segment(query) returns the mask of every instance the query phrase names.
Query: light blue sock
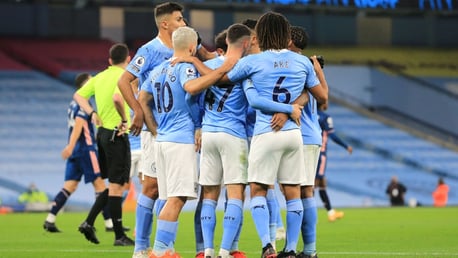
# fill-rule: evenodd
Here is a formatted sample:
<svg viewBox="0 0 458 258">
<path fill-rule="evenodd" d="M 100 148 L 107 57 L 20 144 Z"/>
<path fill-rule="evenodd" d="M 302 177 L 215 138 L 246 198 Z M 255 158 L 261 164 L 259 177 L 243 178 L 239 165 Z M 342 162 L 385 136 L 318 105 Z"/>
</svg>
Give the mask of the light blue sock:
<svg viewBox="0 0 458 258">
<path fill-rule="evenodd" d="M 230 250 L 232 251 L 235 250 L 239 250 L 239 241 L 242 228 L 243 224 L 244 217 L 243 210 L 243 204 L 242 207 L 242 212 L 240 221 L 237 232 L 235 236 Z"/>
<path fill-rule="evenodd" d="M 203 252 L 204 250 L 204 242 L 202 230 L 201 221 L 201 215 L 202 205 L 202 201 L 200 200 L 197 205 L 196 208 L 194 216 L 194 228 L 196 244 L 196 253 Z"/>
<path fill-rule="evenodd" d="M 277 222 L 279 210 L 278 202 L 276 200 L 275 190 L 273 189 L 268 189 L 266 198 L 267 204 L 269 211 L 269 226 L 270 240 L 271 242 L 275 242 L 276 238 L 276 234 Z"/>
<path fill-rule="evenodd" d="M 277 223 L 277 228 L 284 228 L 284 226 L 281 214 L 281 210 L 280 205 L 277 198 L 275 198 L 275 200 L 277 204 L 278 208 Z"/>
<path fill-rule="evenodd" d="M 287 227 L 286 232 L 286 237 L 285 252 L 293 251 L 296 252 L 297 242 L 298 242 L 303 216 L 303 207 L 302 203 L 300 199 L 293 199 L 286 202 L 287 211 L 286 220 Z"/>
<path fill-rule="evenodd" d="M 301 228 L 303 241 L 304 243 L 304 248 L 303 253 L 310 255 L 316 253 L 316 235 L 317 215 L 317 211 L 316 202 L 314 197 L 307 198 L 303 199 L 302 198 L 302 202 L 304 210 L 304 214 Z"/>
<path fill-rule="evenodd" d="M 146 250 L 150 245 L 150 238 L 152 231 L 153 211 L 153 207 L 155 202 L 156 201 L 140 193 L 137 200 L 136 214 L 135 237 L 135 244 L 134 251 L 136 252 L 142 250 Z"/>
<path fill-rule="evenodd" d="M 159 220 L 158 218 L 157 222 L 157 226 L 156 237 L 154 243 L 154 251 L 161 253 L 174 248 L 174 242 L 176 235 L 177 231 L 178 223 L 177 221 L 171 221 Z"/>
<path fill-rule="evenodd" d="M 216 223 L 216 213 L 215 211 L 217 203 L 216 201 L 209 199 L 204 199 L 202 205 L 201 215 L 201 219 L 202 233 L 204 241 L 204 248 L 214 248 L 214 234 Z"/>
<path fill-rule="evenodd" d="M 155 209 L 155 213 L 158 218 L 159 216 L 159 215 L 166 202 L 166 200 L 162 199 L 157 199 L 156 202 Z"/>
<path fill-rule="evenodd" d="M 234 199 L 229 199 L 227 203 L 227 207 L 224 214 L 223 227 L 223 235 L 221 244 L 221 248 L 225 249 L 230 251 L 234 240 L 237 233 L 238 232 L 243 211 L 242 212 L 242 207 L 243 203 L 242 200 Z"/>
<path fill-rule="evenodd" d="M 266 198 L 263 196 L 256 196 L 251 199 L 250 204 L 250 208 L 253 220 L 255 224 L 258 235 L 261 240 L 263 248 L 270 243 L 269 222 L 269 211 L 267 205 Z"/>
</svg>

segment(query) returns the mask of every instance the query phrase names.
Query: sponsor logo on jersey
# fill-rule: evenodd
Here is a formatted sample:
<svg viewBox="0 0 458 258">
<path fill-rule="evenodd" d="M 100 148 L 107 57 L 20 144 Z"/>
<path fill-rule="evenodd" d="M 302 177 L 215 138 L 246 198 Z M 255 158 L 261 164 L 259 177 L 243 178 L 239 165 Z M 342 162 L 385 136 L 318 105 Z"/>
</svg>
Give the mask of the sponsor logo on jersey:
<svg viewBox="0 0 458 258">
<path fill-rule="evenodd" d="M 188 78 L 190 77 L 194 77 L 196 76 L 196 72 L 194 68 L 189 67 L 187 68 L 186 69 L 186 74 Z"/>
<path fill-rule="evenodd" d="M 136 65 L 140 67 L 144 65 L 145 61 L 145 58 L 141 56 L 140 56 L 136 58 L 134 62 L 135 62 Z"/>
</svg>

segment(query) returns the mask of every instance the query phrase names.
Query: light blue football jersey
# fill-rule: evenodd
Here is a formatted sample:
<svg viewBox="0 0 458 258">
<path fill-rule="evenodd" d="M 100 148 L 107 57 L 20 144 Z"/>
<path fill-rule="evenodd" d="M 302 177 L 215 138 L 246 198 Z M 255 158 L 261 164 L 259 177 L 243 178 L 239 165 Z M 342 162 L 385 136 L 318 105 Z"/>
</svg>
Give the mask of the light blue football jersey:
<svg viewBox="0 0 458 258">
<path fill-rule="evenodd" d="M 300 118 L 301 126 L 301 130 L 303 142 L 304 145 L 320 145 L 321 147 L 322 142 L 321 127 L 320 129 L 319 119 L 317 111 L 317 103 L 315 98 L 308 92 L 309 98 L 309 102 L 304 107 L 302 111 L 301 120 Z"/>
<path fill-rule="evenodd" d="M 194 144 L 194 137 L 195 125 L 191 114 L 189 105 L 186 99 L 187 93 L 182 86 L 189 80 L 197 78 L 197 72 L 194 66 L 189 63 L 179 63 L 172 67 L 169 61 L 165 61 L 154 69 L 151 73 L 149 78 L 142 86 L 141 90 L 148 92 L 154 97 L 154 107 L 157 113 L 156 120 L 158 124 L 156 141 L 161 142 L 170 142 L 190 144 Z"/>
<path fill-rule="evenodd" d="M 246 119 L 246 131 L 247 137 L 251 137 L 253 136 L 254 126 L 256 119 L 256 112 L 250 105 L 247 110 Z"/>
<path fill-rule="evenodd" d="M 224 132 L 239 138 L 246 139 L 247 137 L 245 128 L 248 103 L 242 87 L 240 83 L 236 83 L 236 84 L 224 87 L 212 86 L 206 90 L 205 97 L 205 110 L 203 118 L 202 127 L 202 132 Z M 221 66 L 224 61 L 224 57 L 222 56 L 204 62 L 206 66 L 214 70 Z"/>
<path fill-rule="evenodd" d="M 152 40 L 148 42 L 138 49 L 136 54 L 126 68 L 127 72 L 128 71 L 138 78 L 139 78 L 139 85 L 142 85 L 145 80 L 147 80 L 149 73 L 157 66 L 166 60 L 167 60 L 173 56 L 173 49 L 166 47 L 163 42 L 157 37 Z"/>
<path fill-rule="evenodd" d="M 241 59 L 227 75 L 230 81 L 235 82 L 248 78 L 252 81 L 252 85 L 256 90 L 260 98 L 270 99 L 274 102 L 290 104 L 299 97 L 304 87 L 311 88 L 319 84 L 319 80 L 317 78 L 312 64 L 308 58 L 288 50 L 272 50 L 264 51 L 258 54 L 249 55 Z M 254 131 L 254 135 L 256 135 L 272 131 L 271 126 L 271 120 L 273 113 L 257 109 L 256 112 L 256 121 Z M 299 129 L 299 126 L 289 119 L 281 130 Z"/>
<path fill-rule="evenodd" d="M 157 66 L 166 60 L 167 60 L 173 56 L 173 49 L 169 48 L 157 37 L 142 46 L 138 49 L 136 54 L 125 69 L 131 73 L 139 79 L 139 88 L 147 80 L 150 72 Z M 156 115 L 155 111 L 153 107 L 151 107 L 153 115 Z M 144 124 L 142 130 L 147 130 L 146 124 Z"/>
</svg>

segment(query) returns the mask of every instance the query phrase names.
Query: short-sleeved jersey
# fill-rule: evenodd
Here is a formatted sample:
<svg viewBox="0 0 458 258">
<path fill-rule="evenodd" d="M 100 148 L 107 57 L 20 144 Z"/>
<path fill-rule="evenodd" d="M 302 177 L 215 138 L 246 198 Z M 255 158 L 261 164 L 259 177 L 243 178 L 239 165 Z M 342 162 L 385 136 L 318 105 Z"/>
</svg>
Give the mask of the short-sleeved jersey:
<svg viewBox="0 0 458 258">
<path fill-rule="evenodd" d="M 301 120 L 300 118 L 301 126 L 301 130 L 303 142 L 304 145 L 320 145 L 321 147 L 322 141 L 321 128 L 320 128 L 318 115 L 317 112 L 317 103 L 315 98 L 308 92 L 309 97 L 309 101 L 304 107 L 302 111 Z"/>
<path fill-rule="evenodd" d="M 334 132 L 334 128 L 333 121 L 332 117 L 328 114 L 318 109 L 319 124 L 322 130 L 322 143 L 321 152 L 325 152 L 327 151 L 327 147 L 328 139 L 330 138 L 339 145 L 347 149 L 348 145 L 341 140 Z"/>
<path fill-rule="evenodd" d="M 149 79 L 141 86 L 141 90 L 147 92 L 153 96 L 154 100 L 155 108 L 157 112 L 156 120 L 158 124 L 156 141 L 161 142 L 170 142 L 190 144 L 194 144 L 194 134 L 195 126 L 186 97 L 187 93 L 182 86 L 189 80 L 197 78 L 197 73 L 195 68 L 192 64 L 186 63 L 181 63 L 171 66 L 169 61 L 165 61 L 154 69 L 151 73 Z"/>
<path fill-rule="evenodd" d="M 172 57 L 173 53 L 173 49 L 169 48 L 157 37 L 152 40 L 148 42 L 138 49 L 137 53 L 129 64 L 126 69 L 128 71 L 138 78 L 139 78 L 139 85 L 142 85 L 145 80 L 147 80 L 149 73 L 157 66 L 166 60 Z"/>
<path fill-rule="evenodd" d="M 70 158 L 78 157 L 82 156 L 89 151 L 93 151 L 96 150 L 95 136 L 94 127 L 88 114 L 85 113 L 75 101 L 71 101 L 68 108 L 67 113 L 68 131 L 69 129 L 68 136 L 69 140 L 73 131 L 75 123 L 76 118 L 78 117 L 84 120 L 82 131 L 78 138 L 72 154 Z"/>
<path fill-rule="evenodd" d="M 77 92 L 81 96 L 88 99 L 94 95 L 98 114 L 102 122 L 104 128 L 112 130 L 121 122 L 121 118 L 114 105 L 113 98 L 114 93 L 119 91 L 117 84 L 118 81 L 124 71 L 121 67 L 115 66 L 109 66 L 107 69 L 99 73 L 95 76 L 89 79 Z M 124 104 L 126 114 L 129 114 L 129 108 L 127 104 Z M 130 121 L 130 117 L 127 115 L 128 121 Z"/>
<path fill-rule="evenodd" d="M 311 88 L 319 84 L 314 71 L 313 66 L 308 58 L 288 50 L 272 50 L 264 51 L 258 54 L 249 55 L 241 59 L 227 75 L 230 81 L 234 82 L 238 82 L 244 79 L 250 78 L 253 84 L 260 97 L 270 99 L 276 102 L 290 104 L 299 97 L 304 87 Z M 271 120 L 273 113 L 268 113 L 261 110 L 256 110 L 256 121 L 254 129 L 254 135 L 256 135 L 272 131 L 271 124 Z M 292 130 L 300 127 L 289 119 L 281 130 Z"/>
<path fill-rule="evenodd" d="M 247 137 L 251 137 L 253 136 L 254 126 L 256 119 L 256 111 L 250 106 L 249 105 L 247 109 L 246 122 L 246 131 Z"/>
<path fill-rule="evenodd" d="M 156 37 L 142 46 L 138 49 L 136 54 L 132 60 L 126 68 L 126 70 L 133 74 L 133 75 L 139 79 L 139 87 L 147 80 L 151 71 L 157 66 L 166 60 L 167 60 L 173 56 L 173 49 L 168 47 L 161 41 L 159 37 Z M 157 116 L 155 109 L 151 107 L 154 115 Z M 142 130 L 148 130 L 145 123 Z"/>
<path fill-rule="evenodd" d="M 240 83 L 237 83 L 233 85 L 225 87 L 212 86 L 205 92 L 205 110 L 203 118 L 202 127 L 202 132 L 224 132 L 240 138 L 246 139 L 247 137 L 245 128 L 248 103 Z M 221 56 L 204 62 L 206 66 L 212 69 L 216 69 L 221 66 L 224 61 L 224 57 Z"/>
</svg>

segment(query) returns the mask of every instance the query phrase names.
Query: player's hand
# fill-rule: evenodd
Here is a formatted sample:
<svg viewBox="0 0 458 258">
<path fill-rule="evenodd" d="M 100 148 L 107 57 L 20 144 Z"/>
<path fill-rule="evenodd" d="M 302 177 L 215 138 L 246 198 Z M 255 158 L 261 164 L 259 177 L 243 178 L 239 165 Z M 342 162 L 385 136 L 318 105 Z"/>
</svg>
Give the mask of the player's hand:
<svg viewBox="0 0 458 258">
<path fill-rule="evenodd" d="M 293 119 L 293 120 L 296 124 L 300 126 L 300 119 L 302 112 L 303 106 L 297 104 L 293 104 L 293 110 L 291 114 L 290 115 L 291 119 Z"/>
<path fill-rule="evenodd" d="M 62 150 L 61 155 L 62 159 L 66 160 L 67 159 L 70 157 L 73 151 L 73 148 L 72 148 L 68 145 Z"/>
<path fill-rule="evenodd" d="M 271 127 L 275 132 L 281 130 L 284 125 L 288 119 L 288 115 L 284 113 L 275 113 L 272 117 L 271 123 Z"/>
<path fill-rule="evenodd" d="M 240 58 L 240 56 L 236 54 L 232 55 L 226 55 L 225 60 L 221 67 L 219 68 L 223 69 L 224 72 L 229 72 L 238 61 Z"/>
<path fill-rule="evenodd" d="M 172 59 L 170 63 L 172 67 L 177 64 L 180 63 L 193 63 L 193 61 L 195 57 L 191 56 L 186 56 L 188 57 L 176 57 Z"/>
<path fill-rule="evenodd" d="M 314 60 L 313 61 L 313 64 L 315 72 L 321 72 L 322 70 L 321 66 L 318 60 L 317 61 L 317 56 L 315 55 L 311 56 L 310 55 L 310 59 Z"/>
<path fill-rule="evenodd" d="M 134 115 L 132 119 L 132 123 L 130 128 L 129 128 L 132 135 L 137 136 L 139 135 L 141 131 L 143 126 L 144 116 L 143 112 L 140 108 L 139 110 L 134 111 Z"/>
<path fill-rule="evenodd" d="M 352 154 L 353 149 L 352 146 L 348 146 L 347 150 L 349 154 Z"/>
<path fill-rule="evenodd" d="M 154 136 L 152 137 L 157 137 L 157 130 L 156 129 L 152 130 L 150 128 L 150 133 Z"/>
<path fill-rule="evenodd" d="M 200 152 L 201 148 L 202 132 L 202 130 L 201 129 L 197 129 L 196 131 L 195 129 L 195 150 L 196 152 Z"/>
<path fill-rule="evenodd" d="M 96 112 L 93 112 L 92 116 L 92 120 L 93 124 L 94 124 L 98 127 L 104 126 L 103 125 L 102 121 Z"/>
<path fill-rule="evenodd" d="M 128 127 L 127 122 L 120 122 L 117 127 L 118 129 L 117 137 L 118 136 L 120 136 L 127 133 L 128 129 Z"/>
</svg>

